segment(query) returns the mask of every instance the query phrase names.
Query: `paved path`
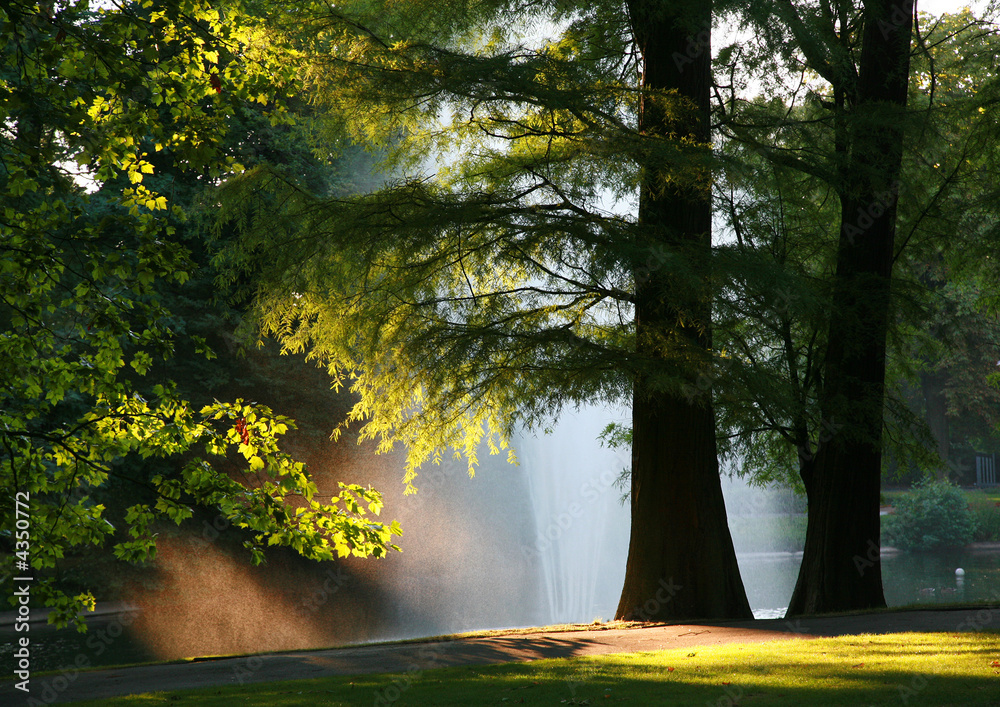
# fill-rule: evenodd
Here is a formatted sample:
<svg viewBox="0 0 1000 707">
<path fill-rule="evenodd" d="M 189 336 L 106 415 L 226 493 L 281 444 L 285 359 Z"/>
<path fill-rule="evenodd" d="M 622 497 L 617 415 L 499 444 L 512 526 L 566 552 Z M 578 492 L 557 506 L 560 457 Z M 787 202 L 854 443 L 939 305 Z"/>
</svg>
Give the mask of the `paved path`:
<svg viewBox="0 0 1000 707">
<path fill-rule="evenodd" d="M 614 624 L 581 630 L 521 633 L 427 642 L 362 646 L 303 652 L 298 652 L 91 671 L 72 671 L 32 679 L 30 696 L 15 690 L 10 682 L 0 685 L 0 705 L 54 704 L 146 692 L 340 675 L 421 670 L 430 668 L 688 647 L 786 639 L 875 633 L 1000 630 L 1000 609 L 912 611 L 789 620 L 777 619 L 699 624 L 619 627 Z"/>
</svg>

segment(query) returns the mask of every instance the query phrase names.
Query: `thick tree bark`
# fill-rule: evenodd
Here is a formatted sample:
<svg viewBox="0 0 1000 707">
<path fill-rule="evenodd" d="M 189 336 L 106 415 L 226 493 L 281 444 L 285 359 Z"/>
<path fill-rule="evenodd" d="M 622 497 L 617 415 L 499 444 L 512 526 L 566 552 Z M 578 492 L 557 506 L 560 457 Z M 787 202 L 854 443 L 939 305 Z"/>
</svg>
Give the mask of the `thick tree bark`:
<svg viewBox="0 0 1000 707">
<path fill-rule="evenodd" d="M 909 44 L 912 27 L 912 1 L 867 0 L 857 90 L 848 93 L 850 149 L 845 183 L 840 188 L 842 218 L 823 386 L 820 403 L 828 433 L 821 441 L 805 482 L 809 490 L 807 535 L 802 564 L 787 614 L 797 615 L 885 606 L 879 556 L 879 505 L 886 341 L 890 312 L 890 290 L 903 133 L 909 66 Z"/>
<path fill-rule="evenodd" d="M 740 576 L 726 515 L 718 469 L 715 424 L 710 395 L 688 395 L 656 388 L 649 374 L 661 359 L 664 366 L 686 349 L 695 361 L 711 347 L 710 308 L 706 291 L 678 284 L 664 268 L 637 276 L 636 299 L 637 354 L 647 373 L 638 375 L 634 386 L 631 504 L 631 536 L 624 586 L 616 616 L 620 619 L 656 621 L 701 618 L 744 618 L 752 616 Z M 690 137 L 704 144 L 708 142 L 711 1 L 702 0 L 668 3 L 651 0 L 634 0 L 628 4 L 636 40 L 643 59 L 643 92 L 639 128 L 650 140 Z M 667 168 L 660 164 L 654 148 L 644 167 L 639 217 L 646 246 L 682 253 L 708 263 L 711 246 L 711 202 L 706 180 L 685 186 L 666 180 Z M 675 91 L 688 103 L 682 111 L 666 111 L 664 91 Z M 691 386 L 700 393 L 708 386 Z"/>
</svg>

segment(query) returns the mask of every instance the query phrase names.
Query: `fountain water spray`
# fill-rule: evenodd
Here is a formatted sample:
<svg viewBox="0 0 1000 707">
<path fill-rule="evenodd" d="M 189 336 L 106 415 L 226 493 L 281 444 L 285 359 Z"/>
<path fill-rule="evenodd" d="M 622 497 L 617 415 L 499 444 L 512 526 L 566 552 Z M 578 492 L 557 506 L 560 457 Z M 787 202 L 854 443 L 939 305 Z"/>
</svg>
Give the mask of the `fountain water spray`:
<svg viewBox="0 0 1000 707">
<path fill-rule="evenodd" d="M 522 549 L 524 555 L 537 563 L 542 576 L 543 614 L 546 623 L 577 623 L 613 617 L 623 581 L 628 548 L 629 508 L 620 502 L 621 492 L 615 482 L 629 462 L 627 452 L 601 447 L 598 436 L 609 422 L 616 421 L 615 414 L 596 407 L 582 407 L 576 411 L 564 413 L 550 433 L 519 439 L 519 455 L 527 480 L 535 526 L 533 541 Z"/>
</svg>

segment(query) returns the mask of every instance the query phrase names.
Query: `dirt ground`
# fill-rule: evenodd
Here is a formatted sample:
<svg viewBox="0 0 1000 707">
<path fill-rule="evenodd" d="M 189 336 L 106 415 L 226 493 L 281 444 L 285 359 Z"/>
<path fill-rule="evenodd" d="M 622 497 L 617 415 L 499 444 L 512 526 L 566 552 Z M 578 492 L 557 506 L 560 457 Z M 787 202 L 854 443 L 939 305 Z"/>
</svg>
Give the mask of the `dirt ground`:
<svg viewBox="0 0 1000 707">
<path fill-rule="evenodd" d="M 606 624 L 568 627 L 558 630 L 522 630 L 430 641 L 348 647 L 313 651 L 282 653 L 89 671 L 70 670 L 31 679 L 29 695 L 14 689 L 12 681 L 0 685 L 0 705 L 56 704 L 146 692 L 382 672 L 401 672 L 441 667 L 689 647 L 870 633 L 1000 631 L 1000 609 L 968 609 L 924 610 L 807 618 L 792 621 L 783 619 L 667 625 Z"/>
</svg>

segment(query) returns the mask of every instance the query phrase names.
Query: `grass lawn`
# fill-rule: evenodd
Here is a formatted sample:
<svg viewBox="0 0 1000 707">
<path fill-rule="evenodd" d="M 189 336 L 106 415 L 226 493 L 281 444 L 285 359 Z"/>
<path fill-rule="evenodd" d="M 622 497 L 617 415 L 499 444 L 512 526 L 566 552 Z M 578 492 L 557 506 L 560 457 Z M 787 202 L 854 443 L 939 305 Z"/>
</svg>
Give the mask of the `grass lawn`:
<svg viewBox="0 0 1000 707">
<path fill-rule="evenodd" d="M 408 673 L 319 679 L 150 694 L 77 704 L 138 706 L 169 704 L 198 705 L 333 705 L 453 706 L 526 704 L 545 705 L 748 705 L 753 707 L 810 705 L 864 707 L 871 705 L 925 705 L 1000 706 L 1000 633 L 912 633 L 784 641 L 516 663 L 414 671 Z"/>
<path fill-rule="evenodd" d="M 980 501 L 992 503 L 1000 503 L 1000 487 L 992 487 L 994 488 L 976 489 L 963 489 L 963 492 L 971 503 L 976 501 Z M 884 501 L 890 505 L 896 501 L 902 496 L 909 493 L 909 489 L 893 489 L 881 491 L 881 496 Z"/>
<path fill-rule="evenodd" d="M 772 552 L 791 552 L 803 550 L 807 521 L 805 514 L 799 515 L 773 514 L 761 516 L 734 516 L 729 519 L 729 525 L 737 553 Z"/>
</svg>

